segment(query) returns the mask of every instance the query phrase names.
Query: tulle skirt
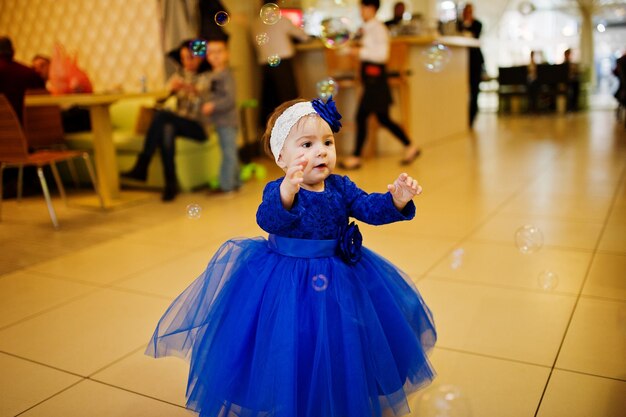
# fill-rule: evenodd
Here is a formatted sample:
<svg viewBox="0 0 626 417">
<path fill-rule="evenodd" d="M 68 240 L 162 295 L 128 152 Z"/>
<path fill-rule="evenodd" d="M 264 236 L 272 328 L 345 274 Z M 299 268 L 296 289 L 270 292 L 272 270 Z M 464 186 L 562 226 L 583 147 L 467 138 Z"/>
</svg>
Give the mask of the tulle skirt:
<svg viewBox="0 0 626 417">
<path fill-rule="evenodd" d="M 352 266 L 335 255 L 336 241 L 321 241 L 281 238 L 270 235 L 270 239 L 259 238 L 230 240 L 223 244 L 211 260 L 206 270 L 173 302 L 159 322 L 145 353 L 157 357 L 171 355 L 190 359 L 190 368 L 187 391 L 187 407 L 207 417 L 360 417 L 381 416 L 385 408 L 391 408 L 396 416 L 409 413 L 406 397 L 408 393 L 430 382 L 435 376 L 426 355 L 436 341 L 436 333 L 431 313 L 408 277 L 388 261 L 366 248 L 362 248 L 362 259 Z"/>
</svg>

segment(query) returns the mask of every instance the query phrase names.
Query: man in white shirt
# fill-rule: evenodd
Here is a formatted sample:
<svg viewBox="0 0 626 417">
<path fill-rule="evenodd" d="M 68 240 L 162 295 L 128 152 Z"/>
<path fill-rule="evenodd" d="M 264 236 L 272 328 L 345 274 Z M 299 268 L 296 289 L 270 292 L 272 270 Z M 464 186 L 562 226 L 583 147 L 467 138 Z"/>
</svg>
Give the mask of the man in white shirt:
<svg viewBox="0 0 626 417">
<path fill-rule="evenodd" d="M 389 118 L 389 108 L 392 102 L 391 92 L 388 83 L 386 69 L 386 63 L 389 57 L 390 43 L 389 31 L 383 23 L 376 19 L 376 13 L 380 5 L 380 0 L 361 0 L 361 15 L 363 19 L 361 46 L 353 49 L 352 53 L 357 54 L 361 62 L 361 81 L 363 85 L 363 91 L 356 117 L 357 128 L 355 149 L 352 156 L 346 158 L 338 164 L 344 169 L 358 169 L 361 165 L 361 154 L 367 135 L 367 118 L 371 113 L 375 113 L 380 124 L 386 128 L 405 145 L 405 154 L 400 164 L 407 165 L 413 162 L 419 155 L 421 151 L 417 146 L 413 145 L 401 127 Z"/>
<path fill-rule="evenodd" d="M 296 26 L 288 19 L 283 17 L 273 24 L 267 24 L 259 19 L 255 19 L 252 25 L 252 34 L 257 53 L 257 60 L 262 69 L 263 80 L 261 97 L 260 120 L 262 126 L 264 126 L 269 116 L 278 105 L 286 101 L 300 97 L 299 96 L 292 60 L 295 54 L 294 41 L 304 42 L 308 40 L 308 36 L 302 28 Z M 264 0 L 265 4 L 274 2 L 271 0 Z"/>
</svg>

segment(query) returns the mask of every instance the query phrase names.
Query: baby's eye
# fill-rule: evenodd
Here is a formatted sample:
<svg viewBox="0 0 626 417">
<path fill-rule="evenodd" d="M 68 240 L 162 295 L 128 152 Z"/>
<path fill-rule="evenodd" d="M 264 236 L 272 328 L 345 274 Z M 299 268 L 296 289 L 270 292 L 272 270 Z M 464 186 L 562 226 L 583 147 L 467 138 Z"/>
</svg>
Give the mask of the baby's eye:
<svg viewBox="0 0 626 417">
<path fill-rule="evenodd" d="M 328 146 L 332 146 L 334 143 L 334 141 L 330 139 L 329 139 L 325 141 L 325 145 Z"/>
<path fill-rule="evenodd" d="M 301 146 L 305 148 L 310 148 L 312 144 L 310 143 L 312 142 L 303 142 Z"/>
</svg>

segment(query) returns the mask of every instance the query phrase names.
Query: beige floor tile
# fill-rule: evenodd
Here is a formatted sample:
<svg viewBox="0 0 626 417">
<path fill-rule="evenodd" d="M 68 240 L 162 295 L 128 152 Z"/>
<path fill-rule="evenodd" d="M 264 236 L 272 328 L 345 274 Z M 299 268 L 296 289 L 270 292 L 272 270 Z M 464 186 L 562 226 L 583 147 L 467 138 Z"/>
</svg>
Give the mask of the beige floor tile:
<svg viewBox="0 0 626 417">
<path fill-rule="evenodd" d="M 542 417 L 589 417 L 593 416 L 612 417 L 626 417 L 626 382 L 576 373 L 555 369 L 551 377 L 537 416 Z"/>
<path fill-rule="evenodd" d="M 80 377 L 56 370 L 5 354 L 0 353 L 0 417 L 12 417 L 79 381 Z"/>
<path fill-rule="evenodd" d="M 207 244 L 205 249 L 197 249 L 134 275 L 127 279 L 117 282 L 113 288 L 121 288 L 139 291 L 173 299 L 178 295 L 198 277 L 205 269 L 211 258 L 220 245 L 217 244 Z"/>
<path fill-rule="evenodd" d="M 488 241 L 494 241 L 512 244 L 517 230 L 525 225 L 533 225 L 541 230 L 545 246 L 591 250 L 595 248 L 603 226 L 603 222 L 578 221 L 556 218 L 550 218 L 539 216 L 515 215 L 499 213 L 490 219 L 475 232 L 471 235 L 472 239 Z"/>
<path fill-rule="evenodd" d="M 609 219 L 600 241 L 599 250 L 626 254 L 626 208 L 618 213 L 613 213 Z"/>
<path fill-rule="evenodd" d="M 453 246 L 454 241 L 447 239 L 424 238 L 397 234 L 391 234 L 384 230 L 385 226 L 380 227 L 365 225 L 360 226 L 363 236 L 363 245 L 384 257 L 408 274 L 415 280 L 424 273 Z"/>
<path fill-rule="evenodd" d="M 399 222 L 378 227 L 390 234 L 410 235 L 416 237 L 458 240 L 466 236 L 485 220 L 485 215 L 481 215 L 468 212 L 453 212 L 443 207 L 424 209 L 420 202 L 418 204 L 415 218 L 410 221 Z"/>
<path fill-rule="evenodd" d="M 582 297 L 578 303 L 564 341 L 556 366 L 561 369 L 577 371 L 602 376 L 626 380 L 626 317 L 626 302 L 595 299 Z"/>
<path fill-rule="evenodd" d="M 79 281 L 101 284 L 109 284 L 164 261 L 178 256 L 185 251 L 183 247 L 165 247 L 157 244 L 139 243 L 123 238 L 119 238 L 103 243 L 32 266 L 30 270 Z"/>
<path fill-rule="evenodd" d="M 544 247 L 536 253 L 526 254 L 520 252 L 512 241 L 507 245 L 491 243 L 479 242 L 471 240 L 458 245 L 429 273 L 434 277 L 442 277 L 477 283 L 528 289 L 532 290 L 543 291 L 541 275 L 543 271 L 550 271 L 556 275 L 555 286 L 551 291 L 562 293 L 575 294 L 579 292 L 591 258 L 591 253 L 553 249 Z"/>
<path fill-rule="evenodd" d="M 590 179 L 584 175 L 582 177 L 577 173 L 581 166 L 576 166 L 562 171 L 554 170 L 544 173 L 534 181 L 529 187 L 533 192 L 543 195 L 560 195 L 577 196 L 581 198 L 599 198 L 604 201 L 612 199 L 615 191 L 615 181 L 605 179 L 596 180 Z"/>
<path fill-rule="evenodd" d="M 512 214 L 535 215 L 560 218 L 571 220 L 589 221 L 598 222 L 604 220 L 608 212 L 611 203 L 609 199 L 602 200 L 594 199 L 582 199 L 576 196 L 562 196 L 536 194 L 531 190 L 519 194 L 502 207 L 501 213 Z"/>
<path fill-rule="evenodd" d="M 49 417 L 53 416 L 74 417 L 84 416 L 97 417 L 186 417 L 194 416 L 191 412 L 180 407 L 99 383 L 86 380 L 23 414 L 22 417 Z"/>
<path fill-rule="evenodd" d="M 96 290 L 95 287 L 48 277 L 34 272 L 18 271 L 0 277 L 0 328 L 1 328 L 66 302 L 71 299 Z"/>
<path fill-rule="evenodd" d="M 242 207 L 221 207 L 211 206 L 203 207 L 199 218 L 192 218 L 182 215 L 178 218 L 147 230 L 141 230 L 124 236 L 135 241 L 161 244 L 173 247 L 197 248 L 208 242 L 225 240 L 238 235 L 256 226 L 255 210 L 251 210 L 251 206 L 246 205 Z"/>
<path fill-rule="evenodd" d="M 102 290 L 0 331 L 0 350 L 85 376 L 109 364 L 147 342 L 158 320 L 167 307 L 169 301 L 120 291 Z"/>
<path fill-rule="evenodd" d="M 626 279 L 624 279 L 626 275 L 626 254 L 616 254 L 596 253 L 582 292 L 585 295 L 616 299 L 617 300 L 626 301 Z"/>
<path fill-rule="evenodd" d="M 432 399 L 436 390 L 446 386 L 455 386 L 464 398 L 469 412 L 462 416 L 499 417 L 505 415 L 509 417 L 524 417 L 533 416 L 549 374 L 549 368 L 447 350 L 435 348 L 431 360 L 437 376 L 431 386 L 419 392 L 410 399 L 411 417 L 434 415 L 427 413 L 437 409 Z M 445 415 L 442 408 L 441 415 Z"/>
<path fill-rule="evenodd" d="M 91 379 L 104 382 L 108 384 L 162 400 L 174 404 L 185 406 L 186 399 L 185 394 L 189 368 L 188 362 L 180 358 L 168 357 L 156 359 L 145 355 L 143 349 L 131 355 L 93 375 Z"/>
<path fill-rule="evenodd" d="M 571 296 L 498 288 L 448 281 L 438 280 L 428 277 L 419 282 L 419 289 L 425 301 L 433 313 L 438 333 L 438 345 L 443 347 L 526 362 L 539 365 L 552 366 L 576 298 Z"/>
</svg>

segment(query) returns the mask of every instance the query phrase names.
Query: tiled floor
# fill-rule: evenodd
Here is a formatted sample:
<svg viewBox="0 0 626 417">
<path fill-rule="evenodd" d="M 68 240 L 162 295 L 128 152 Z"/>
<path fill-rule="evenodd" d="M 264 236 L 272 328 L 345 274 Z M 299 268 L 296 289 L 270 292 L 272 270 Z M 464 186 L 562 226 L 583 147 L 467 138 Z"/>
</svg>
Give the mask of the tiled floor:
<svg viewBox="0 0 626 417">
<path fill-rule="evenodd" d="M 417 199 L 418 215 L 412 222 L 379 227 L 363 226 L 365 243 L 409 272 L 433 311 L 440 337 L 431 359 L 439 375 L 431 387 L 411 397 L 412 416 L 501 417 L 626 417 L 626 132 L 615 123 L 613 112 L 593 112 L 578 115 L 498 118 L 495 114 L 480 114 L 475 133 L 433 142 L 410 170 L 423 184 L 424 194 Z M 164 308 L 204 267 L 213 252 L 226 237 L 259 235 L 254 216 L 264 182 L 252 180 L 235 197 L 210 195 L 203 191 L 183 195 L 172 204 L 161 204 L 157 195 L 140 205 L 105 213 L 65 207 L 56 200 L 61 230 L 52 230 L 41 196 L 4 203 L 0 227 L 0 416 L 191 416 L 183 407 L 187 364 L 179 359 L 154 360 L 143 355 L 144 346 Z M 368 191 L 381 191 L 399 170 L 396 157 L 367 161 L 363 169 L 349 176 Z M 513 242 L 516 230 L 527 223 L 539 227 L 545 244 L 536 253 L 522 254 Z M 546 270 L 557 275 L 553 289 L 543 290 L 539 276 Z M 203 208 L 200 219 L 188 219 L 185 207 L 194 202 Z M 442 392 L 448 395 L 451 415 L 435 408 Z M 267 162 L 271 178 L 279 172 Z"/>
</svg>

